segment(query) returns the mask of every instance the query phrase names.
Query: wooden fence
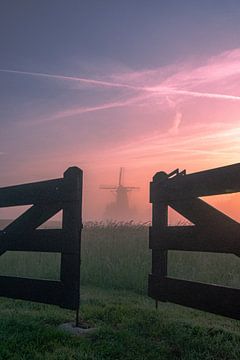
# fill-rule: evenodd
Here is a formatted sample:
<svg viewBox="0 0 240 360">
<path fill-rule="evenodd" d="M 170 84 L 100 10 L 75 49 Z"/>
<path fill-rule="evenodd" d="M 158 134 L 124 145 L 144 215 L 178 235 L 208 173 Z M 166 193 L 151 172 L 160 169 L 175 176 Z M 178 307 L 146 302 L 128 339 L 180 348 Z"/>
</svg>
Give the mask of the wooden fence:
<svg viewBox="0 0 240 360">
<path fill-rule="evenodd" d="M 60 281 L 24 278 L 4 276 L 0 276 L 0 296 L 58 305 L 61 307 L 78 311 L 79 306 L 80 288 L 80 252 L 82 221 L 81 217 L 82 201 L 82 171 L 76 167 L 71 167 L 64 174 L 63 178 L 8 187 L 0 188 L 0 207 L 5 207 L 25 205 L 32 205 L 29 209 L 0 232 L 0 256 L 7 251 L 48 252 L 61 253 L 61 260 Z M 36 229 L 43 223 L 60 211 L 63 210 L 63 223 L 61 229 Z"/>
<path fill-rule="evenodd" d="M 208 204 L 198 197 L 240 192 L 240 163 L 187 175 L 185 171 L 181 172 L 177 170 L 168 175 L 164 172 L 159 172 L 154 176 L 150 186 L 150 201 L 152 205 L 152 226 L 150 230 L 150 249 L 152 249 L 152 272 L 149 276 L 149 295 L 157 301 L 167 301 L 235 318 L 240 320 L 240 289 L 233 288 L 171 278 L 167 276 L 167 260 L 168 250 L 193 251 L 221 253 L 229 253 L 240 256 L 240 224 Z M 192 222 L 194 226 L 168 226 L 168 205 Z"/>
</svg>

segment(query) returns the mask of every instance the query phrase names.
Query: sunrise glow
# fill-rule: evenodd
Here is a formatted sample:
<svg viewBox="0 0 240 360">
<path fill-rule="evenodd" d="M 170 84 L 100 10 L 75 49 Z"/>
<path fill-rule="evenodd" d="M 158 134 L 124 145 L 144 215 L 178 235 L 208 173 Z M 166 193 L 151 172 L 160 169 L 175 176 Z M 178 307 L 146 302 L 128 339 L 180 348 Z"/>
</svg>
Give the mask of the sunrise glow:
<svg viewBox="0 0 240 360">
<path fill-rule="evenodd" d="M 194 37 L 198 38 L 202 28 L 199 24 L 193 24 L 189 13 L 184 13 L 187 23 L 192 26 L 192 36 L 185 45 L 187 50 L 185 54 L 179 49 L 174 50 L 175 42 L 170 46 L 168 51 L 159 45 L 159 52 L 155 48 L 157 41 L 142 34 L 136 33 L 128 23 L 128 32 L 134 38 L 140 37 L 142 41 L 137 43 L 134 56 L 120 44 L 122 59 L 117 54 L 110 55 L 109 48 L 103 37 L 100 41 L 96 32 L 90 36 L 93 48 L 91 56 L 84 47 L 84 34 L 80 37 L 79 49 L 73 44 L 71 51 L 61 54 L 61 49 L 57 47 L 55 52 L 60 54 L 57 63 L 52 54 L 46 54 L 45 64 L 40 61 L 28 61 L 16 51 L 14 62 L 3 56 L 0 62 L 0 88 L 4 96 L 1 114 L 1 143 L 0 148 L 1 174 L 0 181 L 2 186 L 23 182 L 59 177 L 68 166 L 75 165 L 81 167 L 85 175 L 85 188 L 84 209 L 85 219 L 100 219 L 105 206 L 111 199 L 112 194 L 99 191 L 99 185 L 103 183 L 116 183 L 119 169 L 124 166 L 126 184 L 138 186 L 140 190 L 130 195 L 131 202 L 138 208 L 138 220 L 149 221 L 149 183 L 154 173 L 160 170 L 169 172 L 176 168 L 186 169 L 188 173 L 239 162 L 240 146 L 240 47 L 239 41 L 219 42 L 218 47 L 210 48 L 215 37 L 221 36 L 216 32 L 201 40 L 201 55 L 194 43 Z M 233 196 L 230 201 L 221 199 L 221 207 L 239 219 L 237 196 Z M 34 41 L 27 32 L 28 27 L 27 22 L 20 35 L 26 38 L 34 59 Z M 158 19 L 154 19 L 155 31 L 159 32 L 159 43 L 164 43 L 164 34 Z M 174 36 L 179 40 L 186 36 L 186 32 L 176 32 Z M 70 25 L 68 36 L 77 41 Z M 125 33 L 124 42 L 131 47 L 131 42 Z M 54 39 L 46 39 L 47 46 L 51 46 Z M 144 15 L 144 5 L 140 10 L 139 17 Z M 145 27 L 150 30 L 153 25 L 147 22 Z M 50 31 L 52 24 L 46 24 L 46 30 Z M 231 38 L 230 32 L 225 34 L 225 38 Z M 102 47 L 97 50 L 97 39 Z M 117 28 L 115 35 L 123 31 Z M 162 61 L 164 50 L 167 54 Z M 180 17 L 178 25 L 182 25 Z M 165 30 L 169 31 L 168 24 Z"/>
</svg>

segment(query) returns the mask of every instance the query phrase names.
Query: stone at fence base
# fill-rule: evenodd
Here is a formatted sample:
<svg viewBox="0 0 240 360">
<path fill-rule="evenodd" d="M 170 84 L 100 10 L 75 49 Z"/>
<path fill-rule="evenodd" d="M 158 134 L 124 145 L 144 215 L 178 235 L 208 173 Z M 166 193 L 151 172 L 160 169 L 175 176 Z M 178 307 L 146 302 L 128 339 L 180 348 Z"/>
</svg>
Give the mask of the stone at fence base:
<svg viewBox="0 0 240 360">
<path fill-rule="evenodd" d="M 66 333 L 68 333 L 74 335 L 81 336 L 89 334 L 97 330 L 96 328 L 86 326 L 86 324 L 79 324 L 79 328 L 78 326 L 77 328 L 74 322 L 68 322 L 70 323 L 65 323 L 58 326 L 58 329 Z"/>
</svg>

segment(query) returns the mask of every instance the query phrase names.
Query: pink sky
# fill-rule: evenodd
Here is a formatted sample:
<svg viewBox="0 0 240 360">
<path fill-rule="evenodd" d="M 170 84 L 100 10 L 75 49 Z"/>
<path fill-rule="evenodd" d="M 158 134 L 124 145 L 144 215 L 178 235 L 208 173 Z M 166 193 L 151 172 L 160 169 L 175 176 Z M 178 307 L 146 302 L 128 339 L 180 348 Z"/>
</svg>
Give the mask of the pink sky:
<svg viewBox="0 0 240 360">
<path fill-rule="evenodd" d="M 61 89 L 82 93 L 92 91 L 98 94 L 87 104 L 78 105 L 77 97 L 73 102 L 51 102 L 47 104 L 31 104 L 23 110 L 18 120 L 18 136 L 23 137 L 28 133 L 30 137 L 22 139 L 29 148 L 23 157 L 8 158 L 9 166 L 1 177 L 2 186 L 23 182 L 59 177 L 68 166 L 75 165 L 83 168 L 85 176 L 84 209 L 85 219 L 101 218 L 105 206 L 111 199 L 112 194 L 98 190 L 100 183 L 116 183 L 120 165 L 126 169 L 125 181 L 127 185 L 139 186 L 142 190 L 131 194 L 131 202 L 139 208 L 139 219 L 145 221 L 149 219 L 148 184 L 155 172 L 162 170 L 168 172 L 176 168 L 186 169 L 188 173 L 239 162 L 240 146 L 240 49 L 235 49 L 207 58 L 193 59 L 180 63 L 158 68 L 133 71 L 126 69 L 114 71 L 114 65 L 110 73 L 92 78 L 55 74 L 37 73 L 7 69 L 1 72 L 24 80 L 29 79 L 36 84 L 53 84 Z M 239 206 L 239 195 L 224 198 L 220 197 L 213 203 L 240 221 Z M 54 146 L 46 142 L 47 135 L 54 136 Z M 7 152 L 0 147 L 0 158 L 7 157 Z M 18 148 L 14 144 L 14 135 L 9 145 L 14 147 L 17 155 Z M 43 143 L 39 142 L 39 133 L 44 138 Z"/>
</svg>

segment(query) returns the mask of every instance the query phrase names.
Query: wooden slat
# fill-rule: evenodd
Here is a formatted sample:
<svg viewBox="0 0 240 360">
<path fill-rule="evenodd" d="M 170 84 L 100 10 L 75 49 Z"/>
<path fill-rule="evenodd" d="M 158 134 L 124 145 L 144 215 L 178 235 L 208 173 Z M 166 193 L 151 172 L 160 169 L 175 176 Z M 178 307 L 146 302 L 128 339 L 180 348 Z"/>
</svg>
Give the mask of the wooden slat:
<svg viewBox="0 0 240 360">
<path fill-rule="evenodd" d="M 41 225 L 61 210 L 62 206 L 63 205 L 57 204 L 52 204 L 50 205 L 34 205 L 6 227 L 4 228 L 4 232 L 9 233 L 17 233 L 19 236 L 23 233 L 31 232 Z"/>
<path fill-rule="evenodd" d="M 239 289 L 195 282 L 170 278 L 165 278 L 163 281 L 150 276 L 150 294 L 154 299 L 167 301 L 186 306 L 230 317 L 237 319 L 240 319 L 240 289 Z"/>
<path fill-rule="evenodd" d="M 62 200 L 64 196 L 63 181 L 62 179 L 56 179 L 52 180 L 26 184 L 0 188 L 0 207 L 18 206 L 22 205 L 39 204 L 46 203 L 57 202 Z"/>
<path fill-rule="evenodd" d="M 19 236 L 19 239 L 21 239 L 20 235 L 30 233 L 46 221 L 57 213 L 63 207 L 59 204 L 53 204 L 51 205 L 34 205 L 14 221 L 10 224 L 3 230 L 4 234 L 13 234 Z M 6 251 L 0 249 L 0 256 Z M 19 244 L 20 246 L 20 241 Z"/>
<path fill-rule="evenodd" d="M 27 278 L 11 277 L 5 276 L 0 276 L 0 296 L 2 296 L 16 299 L 20 299 L 39 302 L 49 304 L 62 305 L 62 293 L 63 285 L 58 281 L 33 279 Z"/>
<path fill-rule="evenodd" d="M 64 232 L 60 229 L 49 229 L 45 230 L 36 230 L 30 233 L 23 234 L 20 236 L 14 233 L 8 233 L 4 231 L 0 231 L 0 253 L 2 254 L 7 251 L 19 251 L 54 252 L 61 252 L 63 247 Z"/>
<path fill-rule="evenodd" d="M 207 229 L 214 231 L 222 230 L 232 232 L 239 230 L 239 223 L 218 210 L 200 199 L 196 198 L 197 199 L 191 199 L 179 201 L 174 201 L 169 202 L 169 206 L 171 207 L 189 220 L 196 225 L 198 225 Z"/>
<path fill-rule="evenodd" d="M 168 226 L 162 233 L 158 234 L 154 234 L 153 231 L 150 231 L 150 249 L 162 249 L 169 250 L 190 251 L 213 252 L 220 253 L 231 253 L 239 255 L 240 251 L 240 225 L 238 231 L 233 232 L 223 231 L 211 232 L 208 228 L 193 226 Z"/>
<path fill-rule="evenodd" d="M 199 172 L 182 176 L 176 176 L 165 181 L 160 187 L 153 183 L 152 186 L 152 198 L 154 197 L 160 201 L 166 201 L 183 199 L 228 193 L 240 192 L 240 163 L 213 169 Z"/>
</svg>

